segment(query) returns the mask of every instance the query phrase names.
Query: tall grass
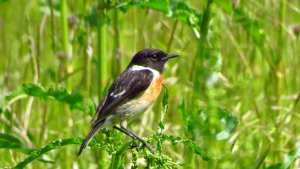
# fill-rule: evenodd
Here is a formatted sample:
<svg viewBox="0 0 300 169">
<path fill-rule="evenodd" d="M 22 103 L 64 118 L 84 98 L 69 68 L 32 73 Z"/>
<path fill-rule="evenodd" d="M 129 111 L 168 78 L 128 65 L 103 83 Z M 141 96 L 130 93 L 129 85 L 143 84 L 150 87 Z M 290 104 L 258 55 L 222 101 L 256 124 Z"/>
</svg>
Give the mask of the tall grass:
<svg viewBox="0 0 300 169">
<path fill-rule="evenodd" d="M 296 0 L 240 1 L 206 0 L 202 1 L 153 0 L 145 1 L 112 1 L 108 0 L 88 1 L 83 0 L 75 1 L 26 1 L 0 0 L 0 168 L 22 167 L 35 168 L 123 168 L 278 168 L 299 168 L 299 113 L 300 83 L 299 34 L 295 31 L 299 25 L 300 5 Z M 94 113 L 97 105 L 104 95 L 109 85 L 120 72 L 125 69 L 131 58 L 138 50 L 149 47 L 160 48 L 170 53 L 181 53 L 180 58 L 169 62 L 164 73 L 165 88 L 160 98 L 151 110 L 138 119 L 128 124 L 129 128 L 156 148 L 156 155 L 145 149 L 138 151 L 129 147 L 137 143 L 115 130 L 107 129 L 99 133 L 79 158 L 75 158 L 80 143 L 89 129 L 91 117 Z M 79 20 L 73 28 L 68 21 L 72 17 Z"/>
</svg>

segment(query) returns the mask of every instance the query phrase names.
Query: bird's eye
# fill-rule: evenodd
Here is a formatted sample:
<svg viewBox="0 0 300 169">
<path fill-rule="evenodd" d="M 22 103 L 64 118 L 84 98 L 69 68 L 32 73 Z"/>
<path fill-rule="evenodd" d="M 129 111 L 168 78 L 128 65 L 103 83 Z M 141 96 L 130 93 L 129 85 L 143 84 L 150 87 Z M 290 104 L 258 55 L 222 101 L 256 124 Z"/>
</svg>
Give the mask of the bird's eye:
<svg viewBox="0 0 300 169">
<path fill-rule="evenodd" d="M 158 55 L 154 54 L 155 55 L 152 55 L 151 59 L 155 61 L 158 60 L 159 56 L 158 58 Z"/>
</svg>

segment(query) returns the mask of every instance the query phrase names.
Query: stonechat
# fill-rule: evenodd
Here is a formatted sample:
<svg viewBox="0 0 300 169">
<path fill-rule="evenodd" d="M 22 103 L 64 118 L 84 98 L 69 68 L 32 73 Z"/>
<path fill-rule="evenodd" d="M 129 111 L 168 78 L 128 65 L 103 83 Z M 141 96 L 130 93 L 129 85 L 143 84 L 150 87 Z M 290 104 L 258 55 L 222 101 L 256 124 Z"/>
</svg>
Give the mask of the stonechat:
<svg viewBox="0 0 300 169">
<path fill-rule="evenodd" d="M 160 94 L 162 87 L 163 73 L 165 62 L 180 55 L 176 54 L 168 54 L 158 49 L 145 49 L 135 54 L 127 68 L 121 74 L 111 85 L 106 95 L 97 107 L 95 116 L 90 131 L 82 143 L 77 156 L 79 156 L 85 147 L 86 147 L 97 131 L 107 127 L 112 127 L 124 133 L 133 139 L 138 140 L 142 143 L 142 147 L 146 146 L 154 154 L 154 148 L 141 138 L 137 136 L 126 128 L 125 125 L 126 121 L 134 119 L 139 115 L 144 112 L 153 104 Z M 116 125 L 120 123 L 120 127 Z"/>
</svg>

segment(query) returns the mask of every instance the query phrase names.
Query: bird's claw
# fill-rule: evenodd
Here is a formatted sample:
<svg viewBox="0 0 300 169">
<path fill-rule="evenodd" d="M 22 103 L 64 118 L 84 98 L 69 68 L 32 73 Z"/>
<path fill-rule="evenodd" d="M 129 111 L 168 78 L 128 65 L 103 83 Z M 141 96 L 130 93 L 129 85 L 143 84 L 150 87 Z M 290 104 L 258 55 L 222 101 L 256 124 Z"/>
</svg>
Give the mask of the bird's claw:
<svg viewBox="0 0 300 169">
<path fill-rule="evenodd" d="M 134 143 L 134 141 L 137 139 L 133 139 L 133 141 L 130 146 L 130 150 L 131 149 L 135 148 L 138 152 L 139 151 L 145 148 L 145 147 L 153 154 L 155 154 L 155 149 L 149 144 L 145 142 L 141 143 L 143 144 L 141 145 L 140 146 Z"/>
</svg>

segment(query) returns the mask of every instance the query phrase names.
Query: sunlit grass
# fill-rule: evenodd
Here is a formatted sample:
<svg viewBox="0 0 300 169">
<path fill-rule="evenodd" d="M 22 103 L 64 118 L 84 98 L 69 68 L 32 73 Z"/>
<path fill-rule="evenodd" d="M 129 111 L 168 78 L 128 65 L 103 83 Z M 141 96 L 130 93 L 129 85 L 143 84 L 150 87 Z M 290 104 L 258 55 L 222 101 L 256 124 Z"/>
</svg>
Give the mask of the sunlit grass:
<svg viewBox="0 0 300 169">
<path fill-rule="evenodd" d="M 143 2 L 127 1 L 123 3 L 98 1 L 24 1 L 0 1 L 0 168 L 26 164 L 30 168 L 80 168 L 99 167 L 116 168 L 117 166 L 132 167 L 206 168 L 299 168 L 299 143 L 300 57 L 300 42 L 296 27 L 299 27 L 300 5 L 297 0 L 241 1 L 226 1 L 218 0 L 177 2 L 152 0 Z M 181 57 L 167 64 L 164 74 L 166 88 L 154 107 L 139 119 L 129 124 L 130 128 L 156 148 L 158 153 L 153 155 L 146 150 L 138 151 L 130 148 L 131 140 L 117 131 L 109 130 L 99 132 L 89 148 L 79 158 L 75 157 L 81 141 L 89 129 L 91 118 L 99 101 L 104 95 L 109 85 L 120 72 L 125 69 L 131 58 L 137 51 L 149 47 L 158 48 L 171 53 L 180 53 Z M 58 141 L 66 141 L 67 147 Z"/>
</svg>

